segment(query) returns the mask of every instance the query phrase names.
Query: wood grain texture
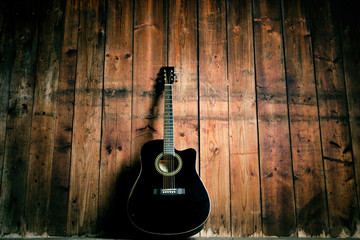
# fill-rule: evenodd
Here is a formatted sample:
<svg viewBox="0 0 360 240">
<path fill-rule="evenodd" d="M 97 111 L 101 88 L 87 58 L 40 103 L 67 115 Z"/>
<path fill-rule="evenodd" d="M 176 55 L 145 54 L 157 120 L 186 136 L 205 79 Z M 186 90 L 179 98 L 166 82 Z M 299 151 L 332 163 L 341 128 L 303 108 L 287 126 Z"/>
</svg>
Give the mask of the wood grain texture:
<svg viewBox="0 0 360 240">
<path fill-rule="evenodd" d="M 168 66 L 174 66 L 179 80 L 173 84 L 173 97 L 174 137 L 175 148 L 179 150 L 190 148 L 194 148 L 197 152 L 197 159 L 196 166 L 198 173 L 200 164 L 199 153 L 199 132 L 198 103 L 198 66 L 197 45 L 198 41 L 197 36 L 197 2 L 189 0 L 182 1 L 178 0 L 169 1 L 168 20 Z"/>
<path fill-rule="evenodd" d="M 360 70 L 359 66 L 360 60 L 360 50 L 357 46 L 360 38 L 360 28 L 354 19 L 356 19 L 357 14 L 355 2 L 351 1 L 346 1 L 340 5 L 341 14 L 341 36 L 344 72 L 349 117 L 349 121 L 351 133 L 352 152 L 353 156 L 355 175 L 357 189 L 358 211 L 360 206 L 360 98 L 359 100 L 360 92 Z"/>
<path fill-rule="evenodd" d="M 161 115 L 163 111 L 163 102 L 161 96 L 163 89 L 163 84 L 158 81 L 158 74 L 161 67 L 167 65 L 167 8 L 166 1 L 156 0 L 146 1 L 139 0 L 134 3 L 135 12 L 134 21 L 134 54 L 133 91 L 132 130 L 131 157 L 132 164 L 136 169 L 139 162 L 141 148 L 144 143 L 152 139 L 159 139 L 163 138 L 163 123 Z"/>
<path fill-rule="evenodd" d="M 77 53 L 79 18 L 79 0 L 67 0 L 65 9 L 63 13 L 64 23 L 64 30 L 62 39 L 61 58 L 59 73 L 58 89 L 56 95 L 56 127 L 54 135 L 53 157 L 51 179 L 51 187 L 49 201 L 48 223 L 47 230 L 48 234 L 57 236 L 62 235 L 67 235 L 67 222 L 70 170 L 71 155 L 73 128 L 74 106 Z"/>
<path fill-rule="evenodd" d="M 231 182 L 231 210 L 232 236 L 259 236 L 262 232 L 260 189 L 258 149 L 257 119 L 256 106 L 255 75 L 252 14 L 252 5 L 250 1 L 234 1 L 228 3 L 227 8 L 228 54 L 229 102 L 229 123 Z"/>
<path fill-rule="evenodd" d="M 39 15 L 38 46 L 36 76 L 33 111 L 31 131 L 30 150 L 28 175 L 26 193 L 25 211 L 26 231 L 41 235 L 47 231 L 47 217 L 49 201 L 54 139 L 56 111 L 55 96 L 58 87 L 60 55 L 62 37 L 64 4 L 60 1 L 44 1 Z"/>
<path fill-rule="evenodd" d="M 10 19 L 13 20 L 13 14 L 11 14 L 14 10 L 13 5 L 6 1 L 0 3 L 0 8 L 9 10 L 0 14 L 0 74 L 0 104 L 0 124 L 0 197 L 1 193 L 2 172 L 5 150 L 6 126 L 8 109 L 9 91 L 11 75 L 11 71 L 14 63 L 15 54 L 14 43 L 14 39 L 11 34 L 10 31 L 12 27 Z"/>
<path fill-rule="evenodd" d="M 231 235 L 230 224 L 230 202 L 229 161 L 229 138 L 228 129 L 229 125 L 228 118 L 228 88 L 226 58 L 226 6 L 224 1 L 208 1 L 204 0 L 199 2 L 199 77 L 200 121 L 200 163 L 200 175 L 209 193 L 211 201 L 211 215 L 200 236 L 218 236 L 225 237 Z"/>
<path fill-rule="evenodd" d="M 88 1 L 84 0 L 80 2 L 80 16 L 77 67 L 77 71 L 75 89 L 75 99 L 74 112 L 72 153 L 70 179 L 70 186 L 67 233 L 71 235 L 78 235 L 95 233 L 97 229 L 99 178 L 99 171 L 101 131 L 102 105 L 104 47 L 105 43 L 104 38 L 104 19 L 105 7 L 103 2 L 99 1 Z"/>
<path fill-rule="evenodd" d="M 338 236 L 343 233 L 346 236 L 353 235 L 356 229 L 356 225 L 359 218 L 358 213 L 355 185 L 354 170 L 354 163 L 351 151 L 351 142 L 347 107 L 342 55 L 340 41 L 337 8 L 336 4 L 332 1 L 317 1 L 312 3 L 312 10 L 313 42 L 315 70 L 317 85 L 322 143 L 325 175 L 326 177 L 327 197 L 329 206 L 329 214 L 330 232 L 331 236 Z"/>
<path fill-rule="evenodd" d="M 203 232 L 197 235 L 204 237 L 265 237 L 269 236 L 324 237 L 359 237 L 360 144 L 359 127 L 359 32 L 356 1 L 322 0 L 315 1 L 287 0 L 129 0 L 65 0 L 0 1 L 0 237 L 28 236 L 97 236 L 111 238 L 133 238 L 135 233 L 126 213 L 127 198 L 140 169 L 140 148 L 149 140 L 163 138 L 163 85 L 158 75 L 162 66 L 174 66 L 180 79 L 173 85 L 175 145 L 177 149 L 196 148 L 198 155 L 197 169 L 211 195 L 212 213 Z"/>
<path fill-rule="evenodd" d="M 135 182 L 140 170 L 140 152 L 143 145 L 148 141 L 154 139 L 163 139 L 163 99 L 161 96 L 163 92 L 164 84 L 159 81 L 158 75 L 161 67 L 167 65 L 167 1 L 159 0 L 152 0 L 148 1 L 142 0 L 136 0 L 134 3 L 133 52 L 133 81 L 132 102 L 131 127 L 131 147 L 130 158 L 131 170 L 129 174 L 128 182 L 131 187 Z M 132 228 L 132 232 L 136 233 Z"/>
<path fill-rule="evenodd" d="M 105 52 L 104 87 L 104 103 L 103 108 L 102 135 L 99 200 L 99 222 L 98 227 L 99 231 L 103 230 L 105 235 L 115 234 L 120 227 L 124 233 L 127 231 L 126 221 L 127 221 L 126 207 L 127 196 L 130 192 L 128 171 L 131 163 L 130 156 L 131 138 L 132 78 L 133 20 L 132 3 L 126 0 L 122 1 L 110 0 L 107 3 L 106 39 Z"/>
<path fill-rule="evenodd" d="M 173 0 L 169 2 L 169 17 L 168 58 L 169 66 L 175 66 L 175 71 L 178 72 L 178 82 L 173 84 L 173 104 L 174 126 L 175 148 L 179 149 L 194 148 L 198 153 L 199 147 L 198 118 L 198 83 L 197 52 L 197 5 L 196 1 L 187 0 L 185 1 Z"/>
<path fill-rule="evenodd" d="M 312 236 L 325 236 L 328 232 L 328 221 L 326 195 L 319 124 L 318 113 L 317 97 L 314 72 L 312 48 L 309 17 L 307 12 L 308 6 L 306 1 L 291 0 L 283 2 L 283 23 L 287 87 L 291 136 L 292 148 L 293 168 L 295 181 L 295 188 L 297 220 L 299 235 Z"/>
<path fill-rule="evenodd" d="M 296 223 L 291 153 L 286 89 L 281 22 L 280 1 L 274 0 L 267 1 L 254 1 L 254 10 L 255 48 L 258 114 L 259 142 L 261 177 L 261 183 L 263 230 L 264 235 L 269 236 L 289 236 L 294 234 L 296 229 Z"/>
<path fill-rule="evenodd" d="M 9 34 L 13 41 L 15 52 L 15 57 L 13 66 L 11 70 L 11 76 L 9 90 L 8 107 L 6 129 L 5 148 L 0 203 L 0 230 L 3 234 L 10 233 L 25 234 L 24 224 L 25 198 L 29 153 L 32 115 L 36 56 L 37 50 L 37 25 L 36 16 L 38 12 L 36 6 L 33 1 L 20 1 L 18 2 L 13 2 L 11 18 L 13 20 L 12 26 L 9 30 Z"/>
</svg>

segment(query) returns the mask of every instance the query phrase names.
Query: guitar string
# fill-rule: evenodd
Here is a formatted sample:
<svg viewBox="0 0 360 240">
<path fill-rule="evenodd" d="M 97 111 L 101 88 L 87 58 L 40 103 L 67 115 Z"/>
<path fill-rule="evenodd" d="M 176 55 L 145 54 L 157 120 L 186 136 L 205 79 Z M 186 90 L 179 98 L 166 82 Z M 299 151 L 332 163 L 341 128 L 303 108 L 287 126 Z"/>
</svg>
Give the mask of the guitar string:
<svg viewBox="0 0 360 240">
<path fill-rule="evenodd" d="M 169 137 L 173 139 L 173 133 L 172 110 L 172 86 L 171 84 L 167 85 L 165 83 L 165 109 L 170 110 L 169 116 L 165 115 L 164 119 L 165 134 L 164 138 L 169 140 Z M 164 146 L 164 156 L 163 156 L 167 170 L 170 173 L 174 171 L 175 169 L 175 160 L 174 153 L 173 144 L 167 145 L 169 141 L 166 141 L 166 146 L 165 144 Z M 171 176 L 163 176 L 163 188 L 175 188 L 175 176 L 173 175 Z M 167 121 L 169 122 L 166 124 L 166 117 L 168 117 Z M 165 131 L 170 129 L 170 133 Z M 166 74 L 164 74 L 165 79 L 166 81 Z M 171 126 L 169 126 L 169 123 L 170 123 Z M 170 150 L 169 148 L 170 145 Z"/>
</svg>

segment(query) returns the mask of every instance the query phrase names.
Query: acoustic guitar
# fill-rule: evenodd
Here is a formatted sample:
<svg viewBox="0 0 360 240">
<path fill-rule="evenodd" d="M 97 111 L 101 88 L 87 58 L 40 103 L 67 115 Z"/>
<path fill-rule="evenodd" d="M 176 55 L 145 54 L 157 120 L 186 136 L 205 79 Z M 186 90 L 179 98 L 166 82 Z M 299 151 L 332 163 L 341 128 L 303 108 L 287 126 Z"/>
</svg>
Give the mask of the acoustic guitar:
<svg viewBox="0 0 360 240">
<path fill-rule="evenodd" d="M 150 236 L 174 238 L 177 237 L 187 237 L 198 233 L 203 227 L 210 213 L 210 200 L 207 191 L 196 170 L 196 160 L 197 154 L 195 149 L 188 149 L 180 151 L 174 148 L 173 110 L 172 91 L 172 86 L 175 76 L 174 67 L 163 67 L 160 74 L 163 76 L 164 84 L 164 100 L 165 104 L 164 113 L 164 139 L 150 141 L 144 144 L 141 150 L 141 170 L 129 196 L 127 205 L 128 215 L 133 225 L 143 233 Z"/>
</svg>

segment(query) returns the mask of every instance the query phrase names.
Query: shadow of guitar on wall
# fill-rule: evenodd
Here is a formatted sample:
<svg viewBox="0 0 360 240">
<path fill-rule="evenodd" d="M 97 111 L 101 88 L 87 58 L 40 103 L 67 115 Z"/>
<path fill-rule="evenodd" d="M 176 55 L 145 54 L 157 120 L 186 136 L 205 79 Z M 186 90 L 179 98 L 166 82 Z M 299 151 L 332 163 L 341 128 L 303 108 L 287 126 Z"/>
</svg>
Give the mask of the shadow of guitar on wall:
<svg viewBox="0 0 360 240">
<path fill-rule="evenodd" d="M 136 127 L 129 138 L 129 145 L 131 145 L 131 151 L 130 156 L 126 156 L 130 161 L 122 165 L 116 174 L 116 178 L 114 182 L 115 186 L 111 187 L 115 192 L 110 200 L 109 198 L 106 206 L 102 206 L 105 210 L 104 216 L 100 217 L 98 225 L 98 231 L 100 237 L 121 238 L 132 238 L 136 237 L 137 233 L 136 229 L 131 223 L 127 215 L 127 201 L 132 188 L 140 172 L 140 152 L 143 145 L 148 141 L 152 140 L 155 132 L 157 132 L 154 126 L 159 117 L 159 102 L 164 90 L 164 82 L 160 74 L 162 71 L 161 68 L 154 82 L 152 91 L 141 93 L 147 97 L 151 96 L 151 103 L 145 114 L 141 115 L 144 117 L 138 117 Z M 135 118 L 131 115 L 131 122 Z"/>
</svg>

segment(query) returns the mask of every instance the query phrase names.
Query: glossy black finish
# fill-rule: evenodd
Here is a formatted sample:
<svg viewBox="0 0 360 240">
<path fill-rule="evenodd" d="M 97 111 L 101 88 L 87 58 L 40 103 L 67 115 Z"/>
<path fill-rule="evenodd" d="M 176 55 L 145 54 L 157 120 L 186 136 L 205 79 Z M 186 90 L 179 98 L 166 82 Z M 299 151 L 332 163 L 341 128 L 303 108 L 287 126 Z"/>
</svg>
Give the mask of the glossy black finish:
<svg viewBox="0 0 360 240">
<path fill-rule="evenodd" d="M 154 189 L 158 189 L 163 187 L 163 176 L 155 168 L 155 160 L 158 155 L 163 152 L 163 140 L 153 140 L 145 144 L 141 151 L 141 162 L 142 166 L 140 174 L 137 181 L 134 186 L 128 200 L 128 214 L 131 221 L 137 228 L 143 232 L 154 236 L 185 237 L 195 234 L 201 230 L 207 219 L 210 212 L 210 200 L 207 192 L 201 180 L 196 171 L 195 165 L 196 159 L 196 151 L 193 149 L 187 149 L 183 151 L 174 151 L 182 158 L 183 164 L 181 171 L 175 175 L 175 188 L 185 188 L 185 194 L 170 196 L 154 195 Z"/>
</svg>

